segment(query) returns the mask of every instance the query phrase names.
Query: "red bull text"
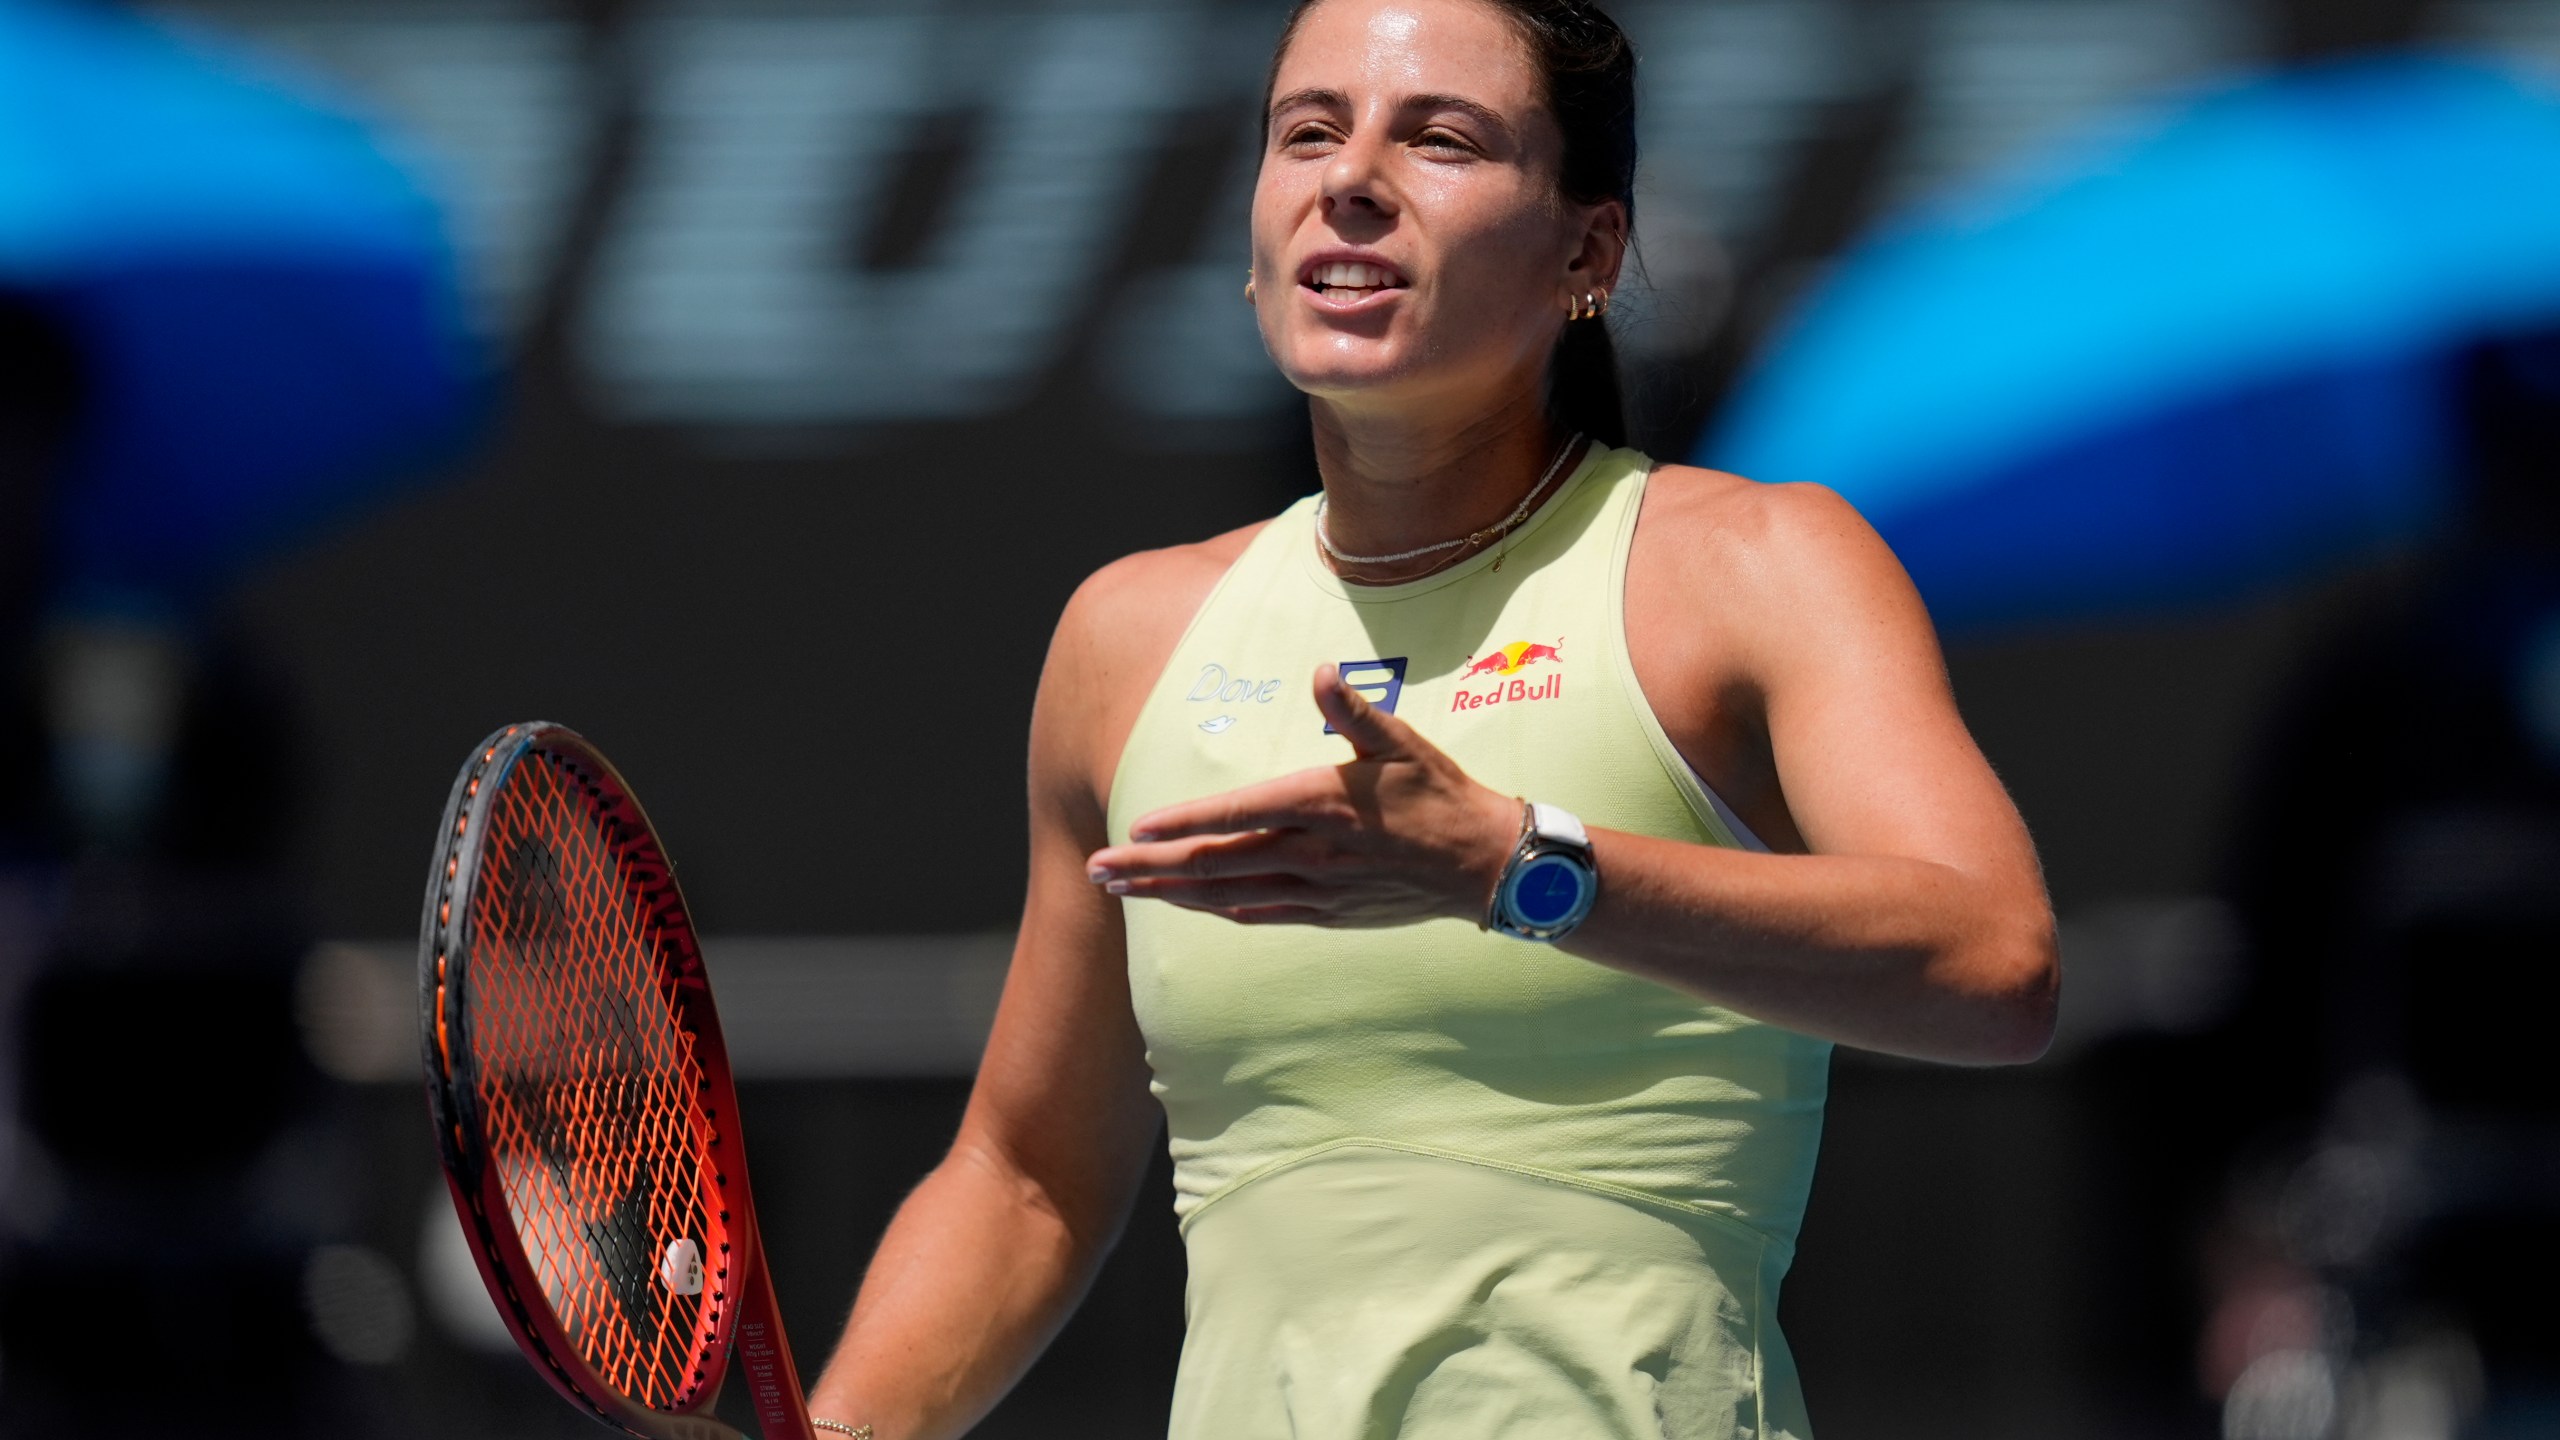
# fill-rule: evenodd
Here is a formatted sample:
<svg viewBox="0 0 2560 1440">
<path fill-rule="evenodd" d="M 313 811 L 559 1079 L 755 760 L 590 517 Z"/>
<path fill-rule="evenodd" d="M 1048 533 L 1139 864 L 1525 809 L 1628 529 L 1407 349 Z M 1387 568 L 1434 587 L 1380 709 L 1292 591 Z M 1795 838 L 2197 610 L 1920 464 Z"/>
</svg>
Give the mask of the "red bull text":
<svg viewBox="0 0 2560 1440">
<path fill-rule="evenodd" d="M 1550 699 L 1562 694 L 1561 636 L 1553 645 L 1518 640 L 1471 662 L 1460 672 L 1458 689 L 1453 695 L 1452 712 L 1480 709 L 1487 706 Z M 1559 668 L 1539 679 L 1518 676 L 1520 671 L 1549 661 Z M 1469 689 L 1469 682 L 1490 677 L 1492 684 L 1482 689 Z"/>
</svg>

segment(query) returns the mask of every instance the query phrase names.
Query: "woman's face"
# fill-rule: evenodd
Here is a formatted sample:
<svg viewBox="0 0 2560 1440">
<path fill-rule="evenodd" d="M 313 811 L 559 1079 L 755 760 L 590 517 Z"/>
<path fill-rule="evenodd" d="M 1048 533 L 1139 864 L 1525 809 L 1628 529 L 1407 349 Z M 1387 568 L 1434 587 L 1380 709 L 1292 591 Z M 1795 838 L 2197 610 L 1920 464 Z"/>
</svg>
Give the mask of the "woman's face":
<svg viewBox="0 0 2560 1440">
<path fill-rule="evenodd" d="M 1505 397 L 1540 378 L 1565 316 L 1566 296 L 1614 284 L 1623 216 L 1616 205 L 1580 206 L 1558 193 L 1562 140 L 1527 45 L 1508 17 L 1478 0 L 1325 0 L 1305 16 L 1277 67 L 1252 218 L 1257 314 L 1267 348 L 1290 381 L 1310 394 L 1356 405 Z"/>
</svg>

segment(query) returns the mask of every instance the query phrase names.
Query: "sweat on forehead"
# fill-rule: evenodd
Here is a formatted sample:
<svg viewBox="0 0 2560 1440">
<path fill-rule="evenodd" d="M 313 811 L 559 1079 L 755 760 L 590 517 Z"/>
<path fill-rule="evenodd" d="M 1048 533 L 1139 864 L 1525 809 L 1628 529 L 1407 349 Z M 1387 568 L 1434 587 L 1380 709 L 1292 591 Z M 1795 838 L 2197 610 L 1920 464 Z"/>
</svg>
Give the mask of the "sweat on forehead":
<svg viewBox="0 0 2560 1440">
<path fill-rule="evenodd" d="M 1561 130 L 1564 145 L 1562 191 L 1581 204 L 1617 200 L 1632 221 L 1637 147 L 1635 128 L 1635 53 L 1620 27 L 1592 0 L 1299 0 L 1283 27 L 1266 80 L 1264 114 L 1269 119 L 1283 68 L 1295 43 L 1317 15 L 1358 25 L 1374 45 L 1408 44 L 1437 18 L 1463 26 L 1479 17 L 1491 18 L 1528 63 L 1534 88 L 1526 103 L 1540 103 Z"/>
<path fill-rule="evenodd" d="M 1365 67 L 1400 63 L 1410 66 L 1417 47 L 1450 37 L 1453 31 L 1470 31 L 1489 39 L 1498 35 L 1511 56 L 1527 64 L 1534 76 L 1536 58 L 1518 20 L 1493 0 L 1302 0 L 1288 18 L 1274 51 L 1265 93 L 1265 114 L 1270 113 L 1282 72 L 1298 42 L 1313 25 L 1322 24 L 1335 35 L 1357 35 Z M 1535 100 L 1545 99 L 1545 87 L 1533 80 Z"/>
</svg>

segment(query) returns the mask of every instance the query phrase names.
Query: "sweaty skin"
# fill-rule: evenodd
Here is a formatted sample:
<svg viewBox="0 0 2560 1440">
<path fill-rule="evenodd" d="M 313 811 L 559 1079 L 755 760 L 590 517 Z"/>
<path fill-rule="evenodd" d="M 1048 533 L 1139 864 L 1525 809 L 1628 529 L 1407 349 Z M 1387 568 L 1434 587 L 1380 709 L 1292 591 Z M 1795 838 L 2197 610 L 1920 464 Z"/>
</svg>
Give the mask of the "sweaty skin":
<svg viewBox="0 0 2560 1440">
<path fill-rule="evenodd" d="M 1104 823 L 1116 762 L 1148 691 L 1206 596 L 1260 527 L 1105 566 L 1076 592 L 1057 625 L 1034 705 L 1029 773 L 1030 878 L 1013 966 L 958 1139 L 884 1236 L 842 1341 L 811 1395 L 812 1414 L 875 1427 L 882 1440 L 937 1440 L 966 1432 L 1025 1370 L 1080 1298 L 1123 1223 L 1162 1122 L 1129 996 L 1122 905 L 1180 903 L 1246 922 L 1362 926 L 1477 913 L 1518 832 L 1519 810 L 1321 667 L 1309 679 L 1318 705 L 1349 744 L 1345 761 L 1141 817 L 1132 845 L 1110 846 Z M 2057 977 L 2051 916 L 2025 828 L 1960 722 L 1926 614 L 1897 562 L 1852 509 L 1826 491 L 1667 465 L 1648 484 L 1627 564 L 1625 632 L 1638 684 L 1678 750 L 1778 854 L 1761 855 L 1595 830 L 1604 894 L 1564 949 L 1792 1030 L 1896 1053 L 1972 1064 L 2028 1060 L 2049 1038 Z M 1333 541 L 1352 554 L 1390 554 L 1491 526 L 1516 506 L 1563 441 L 1545 417 L 1546 366 L 1572 298 L 1616 286 L 1627 218 L 1617 203 L 1576 204 L 1557 193 L 1561 137 L 1523 43 L 1504 16 L 1475 0 L 1325 0 L 1307 15 L 1277 67 L 1251 238 L 1257 315 L 1274 362 L 1307 394 Z M 1406 579 L 1412 568 L 1352 566 L 1352 582 Z"/>
</svg>

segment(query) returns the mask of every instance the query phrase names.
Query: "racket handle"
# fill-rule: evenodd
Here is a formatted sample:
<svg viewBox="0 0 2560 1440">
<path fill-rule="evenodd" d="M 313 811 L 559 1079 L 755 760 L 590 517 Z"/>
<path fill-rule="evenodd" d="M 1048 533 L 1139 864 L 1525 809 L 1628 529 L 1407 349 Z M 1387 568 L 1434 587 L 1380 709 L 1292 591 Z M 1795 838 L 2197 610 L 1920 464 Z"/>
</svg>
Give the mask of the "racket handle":
<svg viewBox="0 0 2560 1440">
<path fill-rule="evenodd" d="M 737 1342 L 742 1371 L 757 1415 L 762 1440 L 820 1440 L 808 1418 L 803 1393 L 781 1321 L 769 1272 L 761 1262 L 753 1267 L 752 1277 L 738 1317 Z"/>
</svg>

